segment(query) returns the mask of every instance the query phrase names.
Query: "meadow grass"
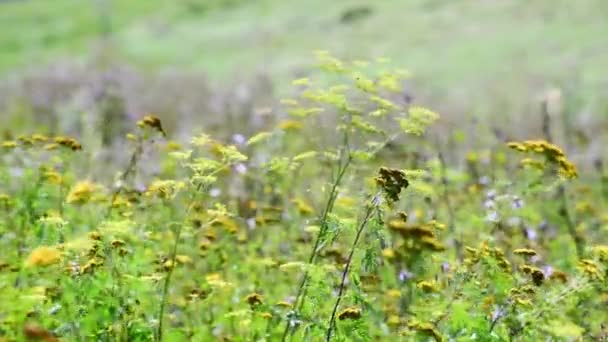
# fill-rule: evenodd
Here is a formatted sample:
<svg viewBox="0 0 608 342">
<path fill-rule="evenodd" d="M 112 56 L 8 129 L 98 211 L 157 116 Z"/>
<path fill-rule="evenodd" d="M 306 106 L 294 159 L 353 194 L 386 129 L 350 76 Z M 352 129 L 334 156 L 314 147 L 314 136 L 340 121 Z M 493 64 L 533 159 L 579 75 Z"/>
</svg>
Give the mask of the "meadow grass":
<svg viewBox="0 0 608 342">
<path fill-rule="evenodd" d="M 227 139 L 193 131 L 188 142 L 176 143 L 156 115 L 143 115 L 127 134 L 117 162 L 90 163 L 99 151 L 74 138 L 33 133 L 9 136 L 1 144 L 0 175 L 1 243 L 0 276 L 0 336 L 1 340 L 204 341 L 256 341 L 535 340 L 551 338 L 558 340 L 605 339 L 608 269 L 607 213 L 608 179 L 601 163 L 594 168 L 578 168 L 569 155 L 552 141 L 549 105 L 544 116 L 545 136 L 472 149 L 459 162 L 432 132 L 441 115 L 417 102 L 412 103 L 403 97 L 403 83 L 409 75 L 386 61 L 344 61 L 319 50 L 315 64 L 324 78 L 302 78 L 292 81 L 292 96 L 280 100 L 283 119 L 255 134 Z M 100 167 L 105 177 L 90 177 Z"/>
</svg>

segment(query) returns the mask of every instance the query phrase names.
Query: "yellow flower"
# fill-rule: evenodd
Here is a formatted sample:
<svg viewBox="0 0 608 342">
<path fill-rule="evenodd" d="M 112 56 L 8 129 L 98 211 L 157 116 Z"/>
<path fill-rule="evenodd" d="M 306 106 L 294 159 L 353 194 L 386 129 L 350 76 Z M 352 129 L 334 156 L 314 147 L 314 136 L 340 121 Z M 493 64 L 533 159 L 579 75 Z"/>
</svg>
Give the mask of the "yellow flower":
<svg viewBox="0 0 608 342">
<path fill-rule="evenodd" d="M 386 292 L 386 296 L 393 299 L 397 299 L 401 297 L 402 295 L 400 290 L 396 289 L 391 289 Z"/>
<path fill-rule="evenodd" d="M 382 250 L 382 256 L 387 259 L 391 259 L 395 258 L 396 254 L 394 250 L 391 248 L 386 248 Z"/>
<path fill-rule="evenodd" d="M 178 263 L 183 264 L 192 264 L 193 262 L 192 258 L 186 255 L 176 255 L 175 259 Z"/>
<path fill-rule="evenodd" d="M 291 130 L 296 130 L 302 128 L 303 124 L 299 121 L 293 120 L 285 120 L 280 122 L 279 121 L 278 127 L 282 130 L 286 131 Z"/>
<path fill-rule="evenodd" d="M 246 302 L 251 306 L 255 306 L 259 305 L 263 303 L 263 300 L 261 295 L 257 293 L 250 293 L 246 298 Z"/>
<path fill-rule="evenodd" d="M 535 250 L 527 248 L 518 248 L 520 249 L 516 249 L 512 252 L 515 254 L 524 256 L 529 257 L 537 255 L 537 253 Z"/>
<path fill-rule="evenodd" d="M 29 266 L 47 266 L 58 263 L 61 259 L 61 252 L 54 247 L 46 246 L 41 246 L 32 251 L 27 260 L 26 263 Z"/>
<path fill-rule="evenodd" d="M 357 307 L 348 307 L 350 308 L 346 308 L 339 313 L 338 315 L 338 319 L 340 320 L 351 319 L 356 320 L 354 319 L 359 319 L 361 316 L 361 309 Z"/>
<path fill-rule="evenodd" d="M 183 148 L 182 147 L 181 144 L 175 141 L 171 140 L 172 141 L 168 141 L 165 146 L 166 151 L 172 152 L 179 151 Z"/>
<path fill-rule="evenodd" d="M 54 143 L 51 143 L 44 145 L 43 149 L 48 150 L 46 151 L 51 151 L 56 149 L 60 146 L 58 144 Z"/>
<path fill-rule="evenodd" d="M 158 131 L 159 132 L 164 136 L 166 136 L 166 132 L 164 130 L 162 126 L 161 120 L 157 117 L 152 115 L 147 115 L 140 121 L 138 123 L 139 126 L 147 126 Z"/>
<path fill-rule="evenodd" d="M 69 203 L 83 204 L 90 201 L 98 187 L 99 186 L 89 181 L 85 180 L 86 181 L 81 181 L 75 184 L 68 194 L 66 201 Z"/>
<path fill-rule="evenodd" d="M 52 184 L 59 185 L 63 184 L 63 179 L 62 177 L 57 171 L 53 170 L 49 170 L 45 172 L 44 172 L 43 176 L 45 180 Z"/>
<path fill-rule="evenodd" d="M 291 201 L 296 205 L 300 214 L 306 216 L 306 215 L 310 215 L 314 213 L 314 209 L 308 204 L 303 200 L 298 198 L 296 198 Z"/>
<path fill-rule="evenodd" d="M 145 194 L 148 196 L 157 196 L 162 199 L 170 199 L 174 197 L 178 192 L 186 187 L 185 183 L 180 181 L 170 180 L 155 180 L 148 188 Z"/>
<path fill-rule="evenodd" d="M 429 281 L 419 281 L 416 286 L 423 291 L 427 293 L 436 292 L 438 291 L 437 285 L 433 282 Z"/>
<path fill-rule="evenodd" d="M 526 140 L 528 141 L 516 142 L 511 142 L 507 143 L 508 147 L 521 152 L 530 152 L 543 155 L 548 162 L 558 167 L 559 173 L 566 178 L 570 179 L 578 177 L 577 169 L 575 164 L 568 160 L 563 150 L 559 147 L 551 143 L 544 140 Z M 539 166 L 539 165 L 529 161 L 525 162 L 529 164 Z"/>
<path fill-rule="evenodd" d="M 82 146 L 78 141 L 73 138 L 61 136 L 59 136 L 54 138 L 55 143 L 62 146 L 66 147 L 74 151 L 82 150 Z"/>
<path fill-rule="evenodd" d="M 400 325 L 401 321 L 401 318 L 397 315 L 390 315 L 387 320 L 387 324 L 393 326 L 395 326 Z"/>
<path fill-rule="evenodd" d="M 36 142 L 46 142 L 50 139 L 46 136 L 41 134 L 35 134 L 31 136 L 31 139 Z"/>
<path fill-rule="evenodd" d="M 9 140 L 7 141 L 3 141 L 1 145 L 3 148 L 8 149 L 12 149 L 17 147 L 17 143 L 15 141 Z"/>
</svg>

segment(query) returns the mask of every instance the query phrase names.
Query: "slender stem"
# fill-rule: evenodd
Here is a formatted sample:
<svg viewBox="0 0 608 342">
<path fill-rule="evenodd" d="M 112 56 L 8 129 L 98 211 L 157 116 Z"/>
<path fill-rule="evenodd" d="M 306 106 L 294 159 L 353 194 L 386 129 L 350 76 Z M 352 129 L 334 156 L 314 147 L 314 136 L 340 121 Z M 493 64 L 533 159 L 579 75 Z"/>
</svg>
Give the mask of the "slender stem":
<svg viewBox="0 0 608 342">
<path fill-rule="evenodd" d="M 194 206 L 196 194 L 203 190 L 203 184 L 199 184 L 196 188 L 194 195 L 191 198 L 184 215 L 184 222 L 179 223 L 175 231 L 175 241 L 170 256 L 171 267 L 168 269 L 163 286 L 163 290 L 161 296 L 161 300 L 158 318 L 158 325 L 155 336 L 155 341 L 161 341 L 163 334 L 163 327 L 164 313 L 167 300 L 168 292 L 172 277 L 173 272 L 176 266 L 176 259 L 181 232 Z M 224 170 L 228 165 L 220 167 L 209 173 L 208 176 L 212 176 Z"/>
<path fill-rule="evenodd" d="M 343 271 L 337 299 L 334 305 L 328 327 L 326 335 L 326 342 L 330 341 L 335 323 L 335 319 L 338 308 L 343 296 L 345 289 L 346 285 L 346 281 L 350 267 L 352 263 L 353 257 L 355 252 L 362 233 L 374 211 L 376 209 L 375 200 L 373 200 L 374 203 L 368 207 L 364 217 L 361 223 L 358 228 L 355 239 L 351 247 L 350 252 Z"/>
<path fill-rule="evenodd" d="M 114 203 L 122 191 L 124 187 L 124 183 L 127 179 L 131 173 L 135 172 L 136 167 L 140 157 L 143 152 L 143 142 L 141 138 L 138 138 L 137 145 L 131 156 L 128 164 L 125 170 L 120 177 L 120 183 L 116 190 L 113 192 L 108 210 L 106 214 L 106 220 L 110 217 L 112 212 Z"/>
<path fill-rule="evenodd" d="M 173 272 L 176 266 L 175 263 L 182 227 L 179 223 L 175 231 L 175 239 L 170 257 L 171 264 L 167 272 L 163 286 L 163 291 L 162 291 L 160 307 L 159 311 L 158 324 L 156 335 L 156 341 L 161 341 L 163 334 L 163 327 L 164 313 L 167 300 L 168 292 Z"/>
<path fill-rule="evenodd" d="M 335 180 L 334 180 L 322 215 L 320 219 L 320 229 L 318 233 L 312 250 L 308 260 L 308 264 L 314 264 L 322 243 L 326 234 L 328 227 L 328 218 L 333 209 L 338 193 L 338 189 L 349 166 L 352 161 L 352 157 L 349 152 L 346 152 L 346 160 L 339 162 L 337 174 Z M 303 306 L 307 291 L 306 286 L 310 274 L 306 270 L 300 282 L 294 303 L 294 308 L 295 312 L 299 311 Z M 281 341 L 285 341 L 291 329 L 289 320 L 288 320 L 282 336 Z M 344 149 L 348 151 L 348 147 Z"/>
<path fill-rule="evenodd" d="M 575 245 L 577 256 L 579 260 L 583 258 L 585 241 L 581 236 L 576 230 L 576 225 L 568 209 L 568 202 L 565 185 L 561 184 L 558 189 L 558 195 L 562 203 L 561 202 L 560 214 L 564 219 L 568 228 L 568 232 L 572 239 Z"/>
<path fill-rule="evenodd" d="M 561 207 L 559 213 L 566 222 L 569 234 L 574 242 L 578 259 L 582 259 L 584 252 L 584 240 L 576 230 L 576 223 L 568 209 L 568 202 L 565 184 L 559 184 L 557 196 L 561 202 Z M 546 101 L 542 103 L 543 125 L 543 133 L 546 140 L 550 143 L 554 142 L 551 133 L 551 120 Z"/>
</svg>

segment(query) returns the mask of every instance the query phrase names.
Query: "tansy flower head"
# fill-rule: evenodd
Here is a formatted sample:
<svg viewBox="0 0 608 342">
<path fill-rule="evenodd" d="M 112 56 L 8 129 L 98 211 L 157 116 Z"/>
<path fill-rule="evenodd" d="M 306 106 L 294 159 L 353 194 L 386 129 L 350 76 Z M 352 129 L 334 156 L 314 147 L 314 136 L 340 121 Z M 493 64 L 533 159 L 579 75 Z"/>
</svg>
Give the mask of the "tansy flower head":
<svg viewBox="0 0 608 342">
<path fill-rule="evenodd" d="M 61 259 L 61 252 L 54 247 L 46 246 L 41 246 L 32 251 L 29 256 L 26 262 L 26 265 L 31 266 L 47 266 L 58 263 Z"/>
<path fill-rule="evenodd" d="M 263 302 L 262 296 L 258 293 L 251 293 L 246 297 L 246 301 L 250 306 L 254 307 L 262 304 Z"/>
<path fill-rule="evenodd" d="M 438 292 L 439 289 L 435 283 L 430 281 L 419 281 L 416 286 L 424 292 L 429 293 L 434 292 Z"/>
<path fill-rule="evenodd" d="M 408 328 L 416 331 L 422 334 L 432 337 L 437 341 L 444 341 L 443 337 L 433 324 L 429 323 L 414 322 L 410 322 L 409 324 L 408 322 Z"/>
<path fill-rule="evenodd" d="M 70 149 L 73 151 L 77 151 L 82 150 L 82 146 L 78 141 L 73 138 L 63 136 L 59 136 L 54 138 L 55 143 L 59 145 Z"/>
<path fill-rule="evenodd" d="M 548 162 L 556 166 L 561 174 L 568 179 L 576 178 L 578 174 L 575 164 L 568 160 L 562 149 L 553 144 L 543 140 L 526 140 L 528 141 L 516 142 L 511 142 L 507 143 L 508 147 L 521 152 L 529 152 L 539 154 L 544 156 Z M 536 167 L 541 166 L 536 163 Z"/>
<path fill-rule="evenodd" d="M 33 134 L 31 137 L 32 140 L 36 142 L 43 143 L 48 141 L 50 139 L 46 136 L 41 134 Z"/>
<path fill-rule="evenodd" d="M 12 149 L 17 147 L 18 146 L 16 142 L 11 140 L 6 140 L 8 141 L 3 141 L 1 145 L 3 149 Z"/>
<path fill-rule="evenodd" d="M 140 126 L 146 126 L 156 130 L 162 134 L 163 136 L 167 136 L 162 126 L 161 120 L 157 117 L 152 115 L 148 115 L 138 122 L 139 127 Z"/>
<path fill-rule="evenodd" d="M 348 307 L 350 308 L 346 308 L 339 313 L 338 315 L 338 319 L 341 320 L 351 319 L 352 320 L 359 319 L 361 316 L 361 309 L 357 307 Z"/>
<path fill-rule="evenodd" d="M 301 122 L 300 121 L 292 120 L 284 120 L 279 123 L 278 126 L 280 129 L 286 131 L 291 130 L 295 130 L 299 129 L 303 126 Z"/>
<path fill-rule="evenodd" d="M 406 179 L 405 172 L 401 170 L 387 168 L 385 167 L 381 167 L 378 172 L 378 175 L 375 179 L 377 185 L 382 189 L 390 203 L 399 201 L 399 196 L 402 190 L 407 188 L 409 184 L 408 180 Z"/>
<path fill-rule="evenodd" d="M 515 251 L 512 252 L 517 255 L 521 255 L 527 257 L 531 257 L 537 255 L 537 253 L 535 250 L 527 248 L 521 248 L 513 250 Z"/>
<path fill-rule="evenodd" d="M 89 202 L 95 193 L 98 189 L 98 185 L 95 184 L 87 180 L 76 183 L 74 186 L 73 186 L 68 195 L 66 199 L 67 203 L 83 204 Z"/>
</svg>

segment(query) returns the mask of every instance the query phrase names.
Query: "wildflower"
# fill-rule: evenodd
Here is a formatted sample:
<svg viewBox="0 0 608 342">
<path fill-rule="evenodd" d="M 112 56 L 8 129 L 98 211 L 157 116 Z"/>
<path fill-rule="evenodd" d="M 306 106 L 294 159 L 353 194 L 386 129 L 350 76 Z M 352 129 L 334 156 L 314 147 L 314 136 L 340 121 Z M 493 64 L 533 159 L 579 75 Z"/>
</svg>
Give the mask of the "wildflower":
<svg viewBox="0 0 608 342">
<path fill-rule="evenodd" d="M 262 304 L 263 302 L 262 296 L 260 294 L 256 293 L 251 293 L 246 297 L 246 301 L 250 306 L 254 307 Z"/>
<path fill-rule="evenodd" d="M 70 149 L 73 151 L 77 151 L 82 150 L 82 146 L 78 141 L 73 138 L 63 136 L 59 136 L 54 138 L 55 143 L 59 145 Z"/>
<path fill-rule="evenodd" d="M 431 250 L 431 251 L 440 252 L 445 250 L 445 246 L 439 241 L 435 238 L 423 237 L 420 241 L 421 246 L 424 248 Z"/>
<path fill-rule="evenodd" d="M 437 286 L 434 282 L 428 281 L 419 281 L 416 286 L 424 292 L 427 293 L 438 292 L 439 290 Z"/>
<path fill-rule="evenodd" d="M 61 252 L 57 248 L 48 246 L 41 246 L 32 251 L 29 256 L 26 262 L 27 266 L 47 266 L 58 263 L 61 259 Z"/>
<path fill-rule="evenodd" d="M 17 140 L 24 146 L 30 146 L 34 144 L 34 142 L 31 138 L 27 136 L 22 135 L 17 138 Z"/>
<path fill-rule="evenodd" d="M 57 171 L 53 170 L 48 170 L 43 173 L 43 179 L 52 184 L 59 185 L 63 184 L 63 177 Z"/>
<path fill-rule="evenodd" d="M 528 306 L 528 307 L 532 306 L 532 302 L 530 299 L 519 297 L 521 296 L 517 296 L 516 298 L 515 296 L 515 303 L 522 306 Z"/>
<path fill-rule="evenodd" d="M 296 130 L 300 129 L 303 125 L 300 121 L 292 120 L 286 120 L 279 122 L 278 127 L 278 128 L 285 131 Z"/>
<path fill-rule="evenodd" d="M 541 161 L 530 158 L 525 158 L 520 161 L 520 165 L 525 168 L 531 168 L 539 170 L 543 170 L 545 169 L 545 165 L 546 164 Z"/>
<path fill-rule="evenodd" d="M 122 240 L 118 239 L 114 239 L 116 240 L 111 241 L 111 246 L 115 248 L 116 248 L 120 247 L 125 246 L 126 243 Z"/>
<path fill-rule="evenodd" d="M 97 185 L 89 181 L 81 181 L 74 185 L 68 194 L 66 201 L 69 203 L 83 204 L 90 201 L 98 187 Z"/>
<path fill-rule="evenodd" d="M 232 136 L 232 141 L 237 145 L 241 146 L 245 144 L 246 143 L 246 139 L 244 135 L 240 134 L 237 133 Z"/>
<path fill-rule="evenodd" d="M 523 273 L 531 276 L 534 284 L 537 286 L 543 285 L 542 284 L 545 278 L 544 274 L 542 270 L 536 267 L 528 265 L 523 265 L 519 268 Z"/>
<path fill-rule="evenodd" d="M 291 302 L 287 301 L 280 301 L 275 304 L 275 305 L 281 307 L 288 308 L 290 308 L 294 305 Z"/>
<path fill-rule="evenodd" d="M 397 315 L 390 315 L 387 320 L 387 324 L 391 326 L 397 326 L 401 324 L 401 318 Z"/>
<path fill-rule="evenodd" d="M 411 322 L 409 323 L 408 324 L 408 328 L 416 331 L 425 335 L 433 337 L 436 341 L 443 341 L 444 339 L 440 332 L 435 328 L 433 324 L 429 323 Z"/>
<path fill-rule="evenodd" d="M 584 259 L 579 262 L 578 268 L 591 280 L 596 280 L 600 281 L 604 278 L 600 269 L 596 263 L 592 260 L 588 259 Z"/>
<path fill-rule="evenodd" d="M 238 232 L 239 230 L 238 224 L 232 219 L 230 217 L 222 215 L 216 218 L 211 222 L 211 226 L 218 226 L 223 228 L 229 233 L 233 234 Z"/>
<path fill-rule="evenodd" d="M 95 270 L 95 269 L 100 266 L 104 264 L 103 260 L 99 258 L 94 257 L 89 260 L 80 268 L 80 272 L 79 273 L 80 275 L 85 274 L 92 274 Z"/>
<path fill-rule="evenodd" d="M 50 143 L 43 146 L 43 149 L 49 151 L 56 150 L 59 146 L 58 144 L 54 143 Z"/>
<path fill-rule="evenodd" d="M 6 149 L 13 149 L 17 147 L 18 146 L 16 142 L 11 140 L 7 140 L 2 142 L 1 146 Z"/>
<path fill-rule="evenodd" d="M 592 248 L 593 253 L 597 256 L 598 260 L 608 265 L 608 245 L 597 245 Z"/>
<path fill-rule="evenodd" d="M 10 200 L 11 199 L 9 195 L 4 193 L 0 193 L 0 202 L 5 204 L 9 204 L 8 203 Z"/>
<path fill-rule="evenodd" d="M 557 167 L 561 175 L 568 179 L 576 178 L 578 174 L 575 164 L 568 160 L 562 149 L 555 145 L 543 140 L 526 140 L 528 141 L 516 142 L 511 142 L 507 143 L 508 147 L 521 152 L 529 152 L 543 155 L 547 161 Z M 530 161 L 526 161 L 527 164 L 532 165 L 538 168 L 539 167 L 538 163 Z"/>
<path fill-rule="evenodd" d="M 401 297 L 401 291 L 397 289 L 391 289 L 387 291 L 386 292 L 386 296 L 393 299 L 397 299 Z"/>
<path fill-rule="evenodd" d="M 177 255 L 176 254 L 175 259 L 178 263 L 186 265 L 187 264 L 192 264 L 193 262 L 192 258 L 190 256 L 184 255 Z"/>
<path fill-rule="evenodd" d="M 409 185 L 409 181 L 405 177 L 405 173 L 401 170 L 394 169 L 390 169 L 385 167 L 381 167 L 378 172 L 378 175 L 375 179 L 376 183 L 383 191 L 386 195 L 390 202 L 398 202 L 401 190 L 406 189 Z"/>
<path fill-rule="evenodd" d="M 145 194 L 147 197 L 156 196 L 161 199 L 165 200 L 174 198 L 180 190 L 185 189 L 185 183 L 173 180 L 155 180 L 149 186 Z"/>
<path fill-rule="evenodd" d="M 298 198 L 296 198 L 291 201 L 296 205 L 296 206 L 300 214 L 304 216 L 313 214 L 314 213 L 314 209 L 308 204 L 303 200 Z"/>
<path fill-rule="evenodd" d="M 396 255 L 395 251 L 391 248 L 386 248 L 382 250 L 382 256 L 387 259 L 394 259 Z"/>
<path fill-rule="evenodd" d="M 537 255 L 537 253 L 535 250 L 527 248 L 521 248 L 513 251 L 513 253 L 517 255 L 521 255 L 527 257 L 531 257 Z"/>
<path fill-rule="evenodd" d="M 41 143 L 46 142 L 50 139 L 48 137 L 42 134 L 33 134 L 30 139 L 36 142 L 40 142 Z"/>
<path fill-rule="evenodd" d="M 341 320 L 350 319 L 355 320 L 360 318 L 361 316 L 361 309 L 357 307 L 348 307 L 350 308 L 346 308 L 339 313 L 338 315 L 338 319 Z"/>
<path fill-rule="evenodd" d="M 260 313 L 260 316 L 265 319 L 271 319 L 273 317 L 272 313 L 268 312 L 264 312 Z"/>
<path fill-rule="evenodd" d="M 204 291 L 197 289 L 192 289 L 188 295 L 187 294 L 187 299 L 192 302 L 197 300 L 206 298 L 208 294 Z"/>
<path fill-rule="evenodd" d="M 560 281 L 560 282 L 564 283 L 564 284 L 568 282 L 568 278 L 567 274 L 561 271 L 553 271 L 549 277 L 549 279 L 554 280 Z"/>
<path fill-rule="evenodd" d="M 166 132 L 164 130 L 162 126 L 161 120 L 157 117 L 152 115 L 147 115 L 140 121 L 138 123 L 139 126 L 147 126 L 158 131 L 159 132 L 164 136 L 166 136 Z"/>
<path fill-rule="evenodd" d="M 165 148 L 166 151 L 171 152 L 180 151 L 182 148 L 181 144 L 175 141 L 171 140 L 166 143 Z"/>
</svg>

